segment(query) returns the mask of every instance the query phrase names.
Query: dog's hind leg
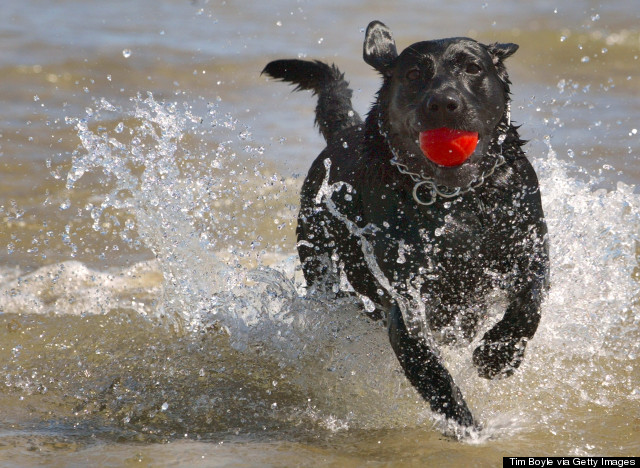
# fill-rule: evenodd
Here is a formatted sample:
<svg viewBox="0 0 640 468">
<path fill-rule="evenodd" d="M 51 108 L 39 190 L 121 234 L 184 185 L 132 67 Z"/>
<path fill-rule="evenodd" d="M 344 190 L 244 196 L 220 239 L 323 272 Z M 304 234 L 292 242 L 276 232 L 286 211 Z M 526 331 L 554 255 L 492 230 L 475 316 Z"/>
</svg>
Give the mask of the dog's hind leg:
<svg viewBox="0 0 640 468">
<path fill-rule="evenodd" d="M 433 411 L 440 414 L 464 427 L 475 427 L 474 420 L 460 390 L 434 350 L 430 348 L 426 341 L 410 335 L 403 320 L 401 311 L 397 305 L 393 305 L 388 316 L 388 331 L 391 344 L 407 378 L 429 404 Z"/>
</svg>

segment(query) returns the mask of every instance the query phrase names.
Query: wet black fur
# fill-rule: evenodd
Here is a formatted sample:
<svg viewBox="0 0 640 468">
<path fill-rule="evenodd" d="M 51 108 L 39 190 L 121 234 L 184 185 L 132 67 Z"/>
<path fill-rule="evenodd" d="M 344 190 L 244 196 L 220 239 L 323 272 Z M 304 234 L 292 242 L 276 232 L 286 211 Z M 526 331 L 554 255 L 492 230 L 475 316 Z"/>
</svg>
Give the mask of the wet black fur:
<svg viewBox="0 0 640 468">
<path fill-rule="evenodd" d="M 310 89 L 319 96 L 315 120 L 328 144 L 312 165 L 302 189 L 298 228 L 298 249 L 308 287 L 330 291 L 343 273 L 358 295 L 367 296 L 376 306 L 369 316 L 387 320 L 390 341 L 406 375 L 433 410 L 468 428 L 477 425 L 456 384 L 440 359 L 436 344 L 473 339 L 482 323 L 487 293 L 498 287 L 506 291 L 509 303 L 502 319 L 484 334 L 472 357 L 480 376 L 491 379 L 510 376 L 522 361 L 527 340 L 534 336 L 540 317 L 540 306 L 548 275 L 548 253 L 546 229 L 536 174 L 521 148 L 523 143 L 508 116 L 509 80 L 503 61 L 517 50 L 516 44 L 483 45 L 465 37 L 415 43 L 398 55 L 391 33 L 381 22 L 370 23 L 364 45 L 364 60 L 381 73 L 384 82 L 364 123 L 351 107 L 351 91 L 338 68 L 316 61 L 280 60 L 269 63 L 263 73 L 298 85 L 298 89 Z M 420 131 L 444 126 L 478 132 L 481 138 L 475 153 L 459 167 L 440 167 L 423 156 L 416 141 Z M 412 197 L 415 181 L 389 162 L 394 158 L 414 173 L 432 178 L 445 191 L 473 186 L 472 190 L 447 200 L 437 195 L 431 205 L 421 205 Z M 339 183 L 330 198 L 318 194 L 322 187 Z M 419 200 L 432 201 L 429 189 L 418 189 Z M 506 161 L 491 172 L 501 153 Z"/>
</svg>

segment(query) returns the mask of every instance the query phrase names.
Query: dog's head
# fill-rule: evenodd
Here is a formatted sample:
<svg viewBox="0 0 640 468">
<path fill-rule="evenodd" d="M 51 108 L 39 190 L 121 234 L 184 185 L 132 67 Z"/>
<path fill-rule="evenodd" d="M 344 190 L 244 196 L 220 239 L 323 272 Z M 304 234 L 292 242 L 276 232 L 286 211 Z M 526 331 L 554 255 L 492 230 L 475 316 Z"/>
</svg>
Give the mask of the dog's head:
<svg viewBox="0 0 640 468">
<path fill-rule="evenodd" d="M 437 184 L 452 187 L 464 187 L 481 178 L 483 173 L 495 165 L 495 157 L 491 156 L 501 141 L 500 137 L 508 128 L 509 79 L 503 62 L 519 48 L 515 43 L 484 45 L 468 38 L 452 38 L 414 43 L 398 55 L 391 31 L 383 24 L 374 20 L 368 27 L 363 50 L 364 60 L 382 74 L 384 82 L 371 118 L 377 118 L 381 130 L 397 159 L 415 172 L 434 179 Z M 477 145 L 468 150 L 473 152 L 461 162 L 446 164 L 428 157 L 422 139 L 433 130 L 442 128 L 466 132 L 477 137 Z"/>
</svg>

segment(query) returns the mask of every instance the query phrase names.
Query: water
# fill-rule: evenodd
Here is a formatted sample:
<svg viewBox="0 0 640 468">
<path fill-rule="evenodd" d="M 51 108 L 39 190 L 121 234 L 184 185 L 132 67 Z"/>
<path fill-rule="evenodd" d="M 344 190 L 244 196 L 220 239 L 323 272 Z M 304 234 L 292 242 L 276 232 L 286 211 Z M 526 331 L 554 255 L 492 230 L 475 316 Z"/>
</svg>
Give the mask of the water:
<svg viewBox="0 0 640 468">
<path fill-rule="evenodd" d="M 1 382 L 0 462 L 15 465 L 275 465 L 499 465 L 504 455 L 637 455 L 640 445 L 640 312 L 638 308 L 638 125 L 638 12 L 626 2 L 516 5 L 504 1 L 425 6 L 422 2 L 315 3 L 282 1 L 243 9 L 220 2 L 110 2 L 98 4 L 70 0 L 46 7 L 31 1 L 3 3 L 1 70 L 3 104 L 0 143 L 0 325 Z M 312 128 L 312 98 L 258 76 L 268 59 L 301 56 L 336 61 L 352 82 L 357 110 L 365 112 L 379 80 L 360 60 L 362 29 L 375 17 L 393 28 L 400 48 L 420 39 L 458 35 L 520 43 L 521 48 L 509 62 L 514 91 L 513 118 L 521 124 L 529 155 L 538 171 L 551 238 L 551 289 L 538 333 L 530 343 L 524 365 L 508 380 L 490 382 L 477 378 L 470 361 L 471 347 L 446 350 L 444 355 L 471 408 L 487 429 L 479 436 L 461 443 L 442 436 L 442 427 L 403 378 L 382 326 L 363 319 L 355 302 L 306 297 L 295 251 L 295 219 L 302 176 L 323 144 Z"/>
</svg>

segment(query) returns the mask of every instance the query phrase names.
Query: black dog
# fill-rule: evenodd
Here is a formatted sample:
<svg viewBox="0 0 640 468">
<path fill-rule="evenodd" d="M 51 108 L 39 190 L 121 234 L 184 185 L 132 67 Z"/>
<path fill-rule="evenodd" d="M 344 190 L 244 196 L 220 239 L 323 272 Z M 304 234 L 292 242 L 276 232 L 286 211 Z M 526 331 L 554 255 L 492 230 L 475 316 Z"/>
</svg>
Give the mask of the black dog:
<svg viewBox="0 0 640 468">
<path fill-rule="evenodd" d="M 262 72 L 317 93 L 316 122 L 328 145 L 314 162 L 303 185 L 297 233 L 299 253 L 308 287 L 322 288 L 348 284 L 365 300 L 370 317 L 386 319 L 391 344 L 409 380 L 435 411 L 467 428 L 477 425 L 460 392 L 438 355 L 437 342 L 451 343 L 458 339 L 471 340 L 481 325 L 488 292 L 498 287 L 506 292 L 509 303 L 503 318 L 484 335 L 472 358 L 480 376 L 491 379 L 510 376 L 523 360 L 526 343 L 535 333 L 540 319 L 540 304 L 547 285 L 548 269 L 547 235 L 536 174 L 521 149 L 523 143 L 509 117 L 509 79 L 503 62 L 519 48 L 514 43 L 485 45 L 464 37 L 414 43 L 399 55 L 389 28 L 375 20 L 368 27 L 364 44 L 364 60 L 382 74 L 383 84 L 365 122 L 352 110 L 350 88 L 337 68 L 317 61 L 280 60 L 269 63 Z M 430 161 L 421 150 L 420 133 L 443 127 L 472 132 L 478 138 L 474 153 L 462 164 L 444 165 Z"/>
</svg>

